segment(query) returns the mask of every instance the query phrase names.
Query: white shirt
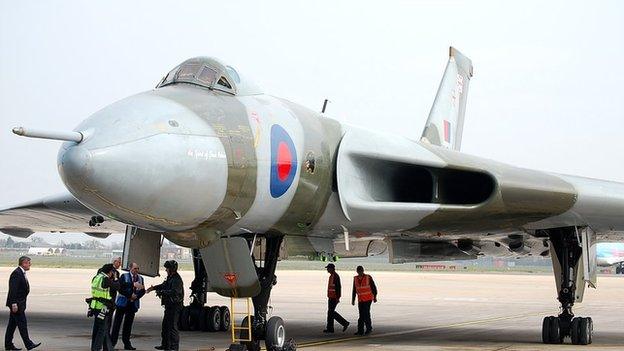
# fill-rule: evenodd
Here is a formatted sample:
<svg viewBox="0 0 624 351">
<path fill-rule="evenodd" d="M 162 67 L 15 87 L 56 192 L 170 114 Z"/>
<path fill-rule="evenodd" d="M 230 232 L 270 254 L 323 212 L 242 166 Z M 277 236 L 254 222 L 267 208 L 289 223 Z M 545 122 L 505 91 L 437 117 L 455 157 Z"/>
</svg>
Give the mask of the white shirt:
<svg viewBox="0 0 624 351">
<path fill-rule="evenodd" d="M 23 267 L 19 266 L 18 266 L 22 271 L 26 280 L 28 281 L 28 279 L 26 275 L 26 271 Z"/>
</svg>

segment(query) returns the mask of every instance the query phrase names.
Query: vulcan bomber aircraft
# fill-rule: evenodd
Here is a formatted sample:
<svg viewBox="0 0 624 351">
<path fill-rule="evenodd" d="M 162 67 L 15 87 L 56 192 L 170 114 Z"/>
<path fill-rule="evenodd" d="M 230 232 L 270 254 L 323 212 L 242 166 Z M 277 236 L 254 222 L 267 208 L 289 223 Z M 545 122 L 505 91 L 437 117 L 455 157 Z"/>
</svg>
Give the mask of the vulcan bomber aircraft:
<svg viewBox="0 0 624 351">
<path fill-rule="evenodd" d="M 543 319 L 542 334 L 543 343 L 560 343 L 569 338 L 574 345 L 592 343 L 593 320 L 573 315 L 573 304 L 582 301 L 586 286 L 596 287 L 596 242 L 624 240 L 624 184 L 520 168 L 460 152 L 468 87 L 473 74 L 472 62 L 453 47 L 420 141 L 347 125 L 292 102 L 266 94 L 234 68 L 213 58 L 201 57 L 186 60 L 164 76 L 155 89 L 120 100 L 93 114 L 70 132 L 50 132 L 19 127 L 13 130 L 18 135 L 65 141 L 58 152 L 58 171 L 69 192 L 0 211 L 0 231 L 24 237 L 36 232 L 83 232 L 96 236 L 125 232 L 124 261 L 135 260 L 156 275 L 161 237 L 193 250 L 195 278 L 191 286 L 193 302 L 185 316 L 202 314 L 207 290 L 229 297 L 252 298 L 254 313 L 242 322 L 241 341 L 248 350 L 257 350 L 263 340 L 269 350 L 285 347 L 287 334 L 282 318 L 268 315 L 269 296 L 276 283 L 277 259 L 298 255 L 325 257 L 366 257 L 373 253 L 387 252 L 391 263 L 478 258 L 482 256 L 551 256 L 561 312 Z"/>
</svg>

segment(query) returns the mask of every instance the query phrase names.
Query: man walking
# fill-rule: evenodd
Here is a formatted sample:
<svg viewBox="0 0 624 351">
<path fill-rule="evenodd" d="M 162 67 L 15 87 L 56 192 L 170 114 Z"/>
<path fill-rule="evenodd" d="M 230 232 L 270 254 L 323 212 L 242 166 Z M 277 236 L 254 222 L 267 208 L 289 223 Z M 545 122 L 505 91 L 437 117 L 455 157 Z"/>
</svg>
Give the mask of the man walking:
<svg viewBox="0 0 624 351">
<path fill-rule="evenodd" d="M 359 312 L 358 325 L 358 329 L 355 335 L 369 335 L 372 331 L 372 324 L 370 311 L 372 302 L 377 302 L 377 289 L 372 277 L 370 275 L 364 274 L 364 269 L 361 265 L 356 268 L 357 274 L 354 278 L 354 281 L 352 295 L 352 305 L 355 305 L 355 297 L 358 296 L 358 308 Z M 364 326 L 366 326 L 366 330 L 364 332 Z"/>
<path fill-rule="evenodd" d="M 328 301 L 328 308 L 326 329 L 322 331 L 325 333 L 334 333 L 334 321 L 337 321 L 343 328 L 343 332 L 346 331 L 350 323 L 343 318 L 336 310 L 336 308 L 341 296 L 341 283 L 339 275 L 336 273 L 334 264 L 330 263 L 325 267 L 330 275 L 329 277 L 327 293 Z"/>
<path fill-rule="evenodd" d="M 27 324 L 27 320 L 25 312 L 26 308 L 27 297 L 30 291 L 29 283 L 25 273 L 30 269 L 31 263 L 31 259 L 26 256 L 21 256 L 18 261 L 18 266 L 11 274 L 9 280 L 9 287 L 6 302 L 6 306 L 10 308 L 10 313 L 5 335 L 5 350 L 12 350 L 17 351 L 22 349 L 16 347 L 13 343 L 13 338 L 16 327 L 19 331 L 20 335 L 27 350 L 31 350 L 41 345 L 41 343 L 36 343 L 31 340 L 28 333 Z"/>
<path fill-rule="evenodd" d="M 161 333 L 162 341 L 161 345 L 154 347 L 158 350 L 170 350 L 177 351 L 179 348 L 179 335 L 177 325 L 180 312 L 183 306 L 184 291 L 183 282 L 180 276 L 177 272 L 178 268 L 178 263 L 174 260 L 169 260 L 164 263 L 164 267 L 166 268 L 167 276 L 166 280 L 161 284 L 147 288 L 146 293 L 156 291 L 157 295 L 161 298 L 161 304 L 165 307 Z"/>
<path fill-rule="evenodd" d="M 115 303 L 116 307 L 114 320 L 112 329 L 111 338 L 114 347 L 117 342 L 121 325 L 123 320 L 122 340 L 125 350 L 137 350 L 131 344 L 130 339 L 134 318 L 136 313 L 140 307 L 140 299 L 145 293 L 143 277 L 139 275 L 139 266 L 135 263 L 131 263 L 129 272 L 121 275 L 120 279 L 121 287 Z"/>
</svg>

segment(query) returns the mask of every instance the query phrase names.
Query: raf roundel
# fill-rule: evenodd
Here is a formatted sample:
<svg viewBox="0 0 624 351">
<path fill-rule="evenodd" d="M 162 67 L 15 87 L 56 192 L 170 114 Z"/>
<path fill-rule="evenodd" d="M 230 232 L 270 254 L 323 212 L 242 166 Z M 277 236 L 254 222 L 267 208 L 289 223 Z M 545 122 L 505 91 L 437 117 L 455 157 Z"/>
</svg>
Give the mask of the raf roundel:
<svg viewBox="0 0 624 351">
<path fill-rule="evenodd" d="M 271 126 L 271 161 L 270 184 L 270 190 L 272 198 L 277 198 L 283 195 L 289 189 L 293 182 L 297 169 L 297 156 L 293 141 L 284 128 L 278 125 Z"/>
</svg>

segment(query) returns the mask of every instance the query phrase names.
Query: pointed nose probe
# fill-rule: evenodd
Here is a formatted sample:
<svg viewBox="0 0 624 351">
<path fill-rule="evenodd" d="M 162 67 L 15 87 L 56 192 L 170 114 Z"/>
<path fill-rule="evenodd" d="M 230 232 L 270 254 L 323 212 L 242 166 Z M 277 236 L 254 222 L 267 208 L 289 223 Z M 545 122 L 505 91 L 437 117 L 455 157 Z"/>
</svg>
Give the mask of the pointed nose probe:
<svg viewBox="0 0 624 351">
<path fill-rule="evenodd" d="M 78 143 L 82 141 L 84 137 L 82 133 L 78 132 L 47 131 L 34 129 L 27 129 L 23 127 L 16 127 L 11 131 L 17 135 L 26 137 L 46 139 L 64 141 L 70 141 Z"/>
</svg>

